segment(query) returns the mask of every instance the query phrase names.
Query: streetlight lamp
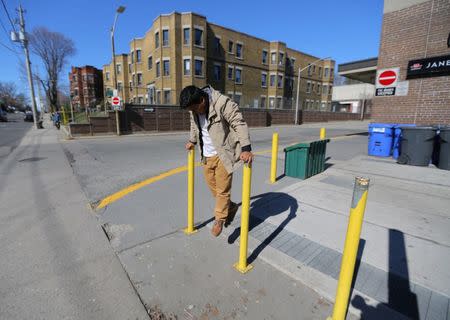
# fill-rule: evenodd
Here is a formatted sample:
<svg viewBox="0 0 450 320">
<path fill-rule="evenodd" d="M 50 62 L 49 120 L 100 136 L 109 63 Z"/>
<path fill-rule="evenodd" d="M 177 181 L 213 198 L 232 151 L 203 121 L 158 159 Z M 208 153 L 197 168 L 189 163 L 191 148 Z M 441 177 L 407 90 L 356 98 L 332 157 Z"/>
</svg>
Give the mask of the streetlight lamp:
<svg viewBox="0 0 450 320">
<path fill-rule="evenodd" d="M 111 29 L 111 39 L 113 67 L 114 84 L 115 92 L 117 92 L 118 86 L 116 70 L 115 48 L 114 43 L 114 36 L 115 26 L 117 21 L 118 15 L 124 12 L 125 11 L 125 7 L 123 6 L 119 6 L 116 11 L 115 17 L 113 25 Z M 116 127 L 117 135 L 120 135 L 120 131 L 119 116 L 117 108 L 115 111 L 116 121 Z"/>
<path fill-rule="evenodd" d="M 299 94 L 300 88 L 301 72 L 306 69 L 320 61 L 330 59 L 330 57 L 328 57 L 324 58 L 318 59 L 309 64 L 305 67 L 301 69 L 299 66 L 298 75 L 297 87 L 296 100 L 295 121 L 295 124 L 298 125 L 298 121 L 299 103 Z"/>
<path fill-rule="evenodd" d="M 123 6 L 119 6 L 116 11 L 116 13 L 113 25 L 111 29 L 111 37 L 112 55 L 113 65 L 114 73 L 113 71 L 114 81 L 114 87 L 117 91 L 118 87 L 117 83 L 116 66 L 115 53 L 114 36 L 115 26 L 117 21 L 118 15 L 124 12 L 125 11 L 125 7 Z"/>
</svg>

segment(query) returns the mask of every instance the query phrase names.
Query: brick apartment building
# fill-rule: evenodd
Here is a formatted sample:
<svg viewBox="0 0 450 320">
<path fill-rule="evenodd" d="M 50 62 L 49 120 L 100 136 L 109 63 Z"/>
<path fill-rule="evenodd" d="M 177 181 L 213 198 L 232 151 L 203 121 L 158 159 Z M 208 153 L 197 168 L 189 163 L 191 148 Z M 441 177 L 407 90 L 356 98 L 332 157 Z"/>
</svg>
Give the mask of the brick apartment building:
<svg viewBox="0 0 450 320">
<path fill-rule="evenodd" d="M 77 109 L 95 106 L 103 101 L 103 77 L 102 70 L 96 69 L 95 67 L 86 65 L 82 67 L 72 67 L 69 75 L 70 89 L 70 93 L 73 106 Z"/>
<path fill-rule="evenodd" d="M 127 102 L 143 104 L 162 104 L 173 105 L 177 104 L 180 91 L 187 85 L 196 85 L 200 87 L 210 84 L 216 89 L 234 98 L 242 107 L 261 108 L 277 108 L 290 109 L 295 107 L 298 72 L 299 68 L 310 67 L 301 72 L 300 93 L 300 107 L 306 110 L 319 110 L 328 111 L 331 107 L 331 97 L 335 62 L 331 60 L 324 60 L 314 63 L 319 58 L 287 47 L 285 43 L 278 41 L 268 41 L 207 22 L 206 17 L 193 13 L 175 13 L 162 15 L 155 19 L 151 27 L 142 38 L 135 38 L 130 43 L 130 53 L 116 56 L 117 79 L 119 95 Z M 112 63 L 103 67 L 105 93 L 111 91 L 114 87 Z"/>
<path fill-rule="evenodd" d="M 384 0 L 384 8 L 383 23 L 377 69 L 394 68 L 400 68 L 399 77 L 401 81 L 409 87 L 405 96 L 379 96 L 374 98 L 372 110 L 372 119 L 376 122 L 410 123 L 421 124 L 450 124 L 450 2 L 446 0 Z"/>
</svg>

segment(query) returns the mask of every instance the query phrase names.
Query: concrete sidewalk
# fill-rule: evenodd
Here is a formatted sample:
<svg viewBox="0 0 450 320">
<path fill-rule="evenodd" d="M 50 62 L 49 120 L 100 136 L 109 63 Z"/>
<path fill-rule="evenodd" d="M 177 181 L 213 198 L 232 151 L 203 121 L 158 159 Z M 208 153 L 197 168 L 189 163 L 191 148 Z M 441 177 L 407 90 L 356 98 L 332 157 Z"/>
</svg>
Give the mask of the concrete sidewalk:
<svg viewBox="0 0 450 320">
<path fill-rule="evenodd" d="M 239 275 L 230 267 L 237 259 L 239 239 L 239 215 L 218 240 L 210 237 L 209 230 L 202 228 L 196 235 L 186 236 L 179 232 L 186 224 L 186 174 L 175 175 L 133 193 L 100 211 L 98 216 L 107 226 L 112 244 L 146 304 L 182 316 L 188 312 L 194 320 L 205 314 L 211 316 L 207 304 L 225 312 L 226 316 L 236 315 L 248 319 L 260 319 L 263 314 L 252 309 L 259 301 L 256 283 L 260 281 L 271 299 L 259 308 L 275 319 L 296 319 L 300 313 L 306 318 L 323 318 L 331 312 L 330 301 L 334 299 L 346 231 L 354 177 L 359 175 L 371 178 L 368 202 L 363 229 L 350 312 L 365 319 L 449 319 L 450 247 L 449 225 L 450 189 L 450 172 L 439 170 L 433 167 L 425 168 L 398 165 L 393 160 L 365 156 L 367 137 L 356 136 L 332 141 L 328 147 L 331 156 L 326 172 L 303 181 L 283 176 L 274 186 L 267 183 L 270 161 L 269 156 L 258 156 L 253 167 L 251 222 L 249 245 L 249 260 L 255 267 L 248 275 Z M 214 204 L 204 183 L 201 170 L 196 169 L 196 221 L 202 225 L 208 224 Z M 237 301 L 232 298 L 237 293 L 235 283 L 247 282 L 246 290 L 253 294 L 252 307 L 248 309 L 236 308 Z M 285 274 L 301 288 L 297 299 L 290 300 L 278 284 L 286 283 Z M 242 173 L 236 172 L 232 196 L 235 201 L 240 199 Z M 290 308 L 288 313 L 272 314 L 268 310 L 279 309 Z M 281 173 L 285 157 L 280 152 L 278 166 Z M 316 292 L 308 291 L 301 284 L 305 284 Z M 311 307 L 319 313 L 309 313 Z M 175 301 L 167 300 L 170 295 Z"/>
<path fill-rule="evenodd" d="M 393 160 L 361 156 L 348 161 L 337 162 L 324 173 L 282 189 L 275 193 L 266 195 L 252 204 L 253 219 L 250 234 L 255 240 L 257 246 L 274 248 L 275 254 L 266 255 L 267 261 L 294 275 L 329 299 L 333 299 L 338 275 L 347 225 L 354 176 L 362 176 L 371 178 L 367 208 L 361 238 L 357 273 L 352 300 L 352 311 L 359 313 L 363 318 L 392 318 L 400 315 L 392 314 L 388 317 L 384 315 L 387 307 L 413 319 L 449 319 L 450 272 L 448 268 L 450 264 L 450 212 L 450 172 L 437 169 L 433 167 L 426 168 L 398 165 Z M 238 235 L 239 225 L 235 223 L 236 230 L 229 235 L 229 242 L 234 242 Z M 286 203 L 290 198 L 293 205 L 287 208 Z M 302 265 L 300 269 L 293 268 L 297 264 Z"/>
<path fill-rule="evenodd" d="M 95 217 L 86 205 L 87 201 L 77 181 L 58 141 L 53 125 L 47 121 L 43 130 L 30 130 L 22 140 L 20 144 L 0 165 L 0 258 L 0 319 L 149 319 L 148 315 L 120 262 L 113 251 Z"/>
</svg>

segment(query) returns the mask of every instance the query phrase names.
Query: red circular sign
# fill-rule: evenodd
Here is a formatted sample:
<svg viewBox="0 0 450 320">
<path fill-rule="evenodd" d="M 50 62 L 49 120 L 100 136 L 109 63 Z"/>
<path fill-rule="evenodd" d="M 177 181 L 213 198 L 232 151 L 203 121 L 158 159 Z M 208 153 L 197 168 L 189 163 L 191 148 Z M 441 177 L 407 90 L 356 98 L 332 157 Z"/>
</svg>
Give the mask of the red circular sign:
<svg viewBox="0 0 450 320">
<path fill-rule="evenodd" d="M 119 97 L 113 97 L 112 100 L 112 104 L 114 105 L 118 105 L 120 104 L 120 100 Z"/>
<path fill-rule="evenodd" d="M 378 80 L 381 85 L 386 86 L 393 84 L 396 81 L 397 77 L 396 73 L 394 71 L 390 70 L 386 70 L 380 74 Z"/>
</svg>

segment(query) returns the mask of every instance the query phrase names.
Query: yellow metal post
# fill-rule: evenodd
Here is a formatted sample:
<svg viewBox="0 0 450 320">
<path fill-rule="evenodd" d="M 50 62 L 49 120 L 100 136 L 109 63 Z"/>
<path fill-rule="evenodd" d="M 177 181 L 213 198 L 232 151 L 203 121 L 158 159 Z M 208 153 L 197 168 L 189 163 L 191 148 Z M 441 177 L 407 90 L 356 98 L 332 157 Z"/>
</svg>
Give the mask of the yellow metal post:
<svg viewBox="0 0 450 320">
<path fill-rule="evenodd" d="M 194 172 L 195 162 L 194 164 L 195 156 L 195 150 L 193 149 L 188 151 L 188 223 L 187 228 L 184 229 L 185 234 L 189 235 L 194 233 L 198 231 L 194 227 Z"/>
<path fill-rule="evenodd" d="M 64 107 L 62 107 L 63 119 L 63 124 L 66 125 L 67 123 L 66 115 Z"/>
<path fill-rule="evenodd" d="M 272 184 L 276 182 L 277 166 L 278 154 L 278 133 L 273 133 L 272 146 L 272 155 L 271 164 L 270 179 L 270 183 L 272 183 Z"/>
<path fill-rule="evenodd" d="M 253 267 L 247 264 L 248 235 L 249 227 L 249 214 L 250 206 L 251 184 L 251 177 L 252 171 L 251 164 L 245 164 L 243 170 L 243 176 L 242 199 L 241 229 L 240 232 L 240 242 L 239 261 L 233 265 L 239 272 L 244 273 L 250 271 Z"/>
<path fill-rule="evenodd" d="M 341 264 L 341 268 L 336 295 L 332 318 L 328 318 L 328 320 L 344 320 L 346 315 L 351 287 L 357 255 L 358 248 L 363 220 L 367 199 L 369 183 L 369 179 L 360 177 L 356 177 L 355 182 L 352 203 L 345 243 Z"/>
<path fill-rule="evenodd" d="M 326 130 L 325 128 L 321 128 L 320 131 L 320 139 L 322 140 L 326 138 Z"/>
</svg>

